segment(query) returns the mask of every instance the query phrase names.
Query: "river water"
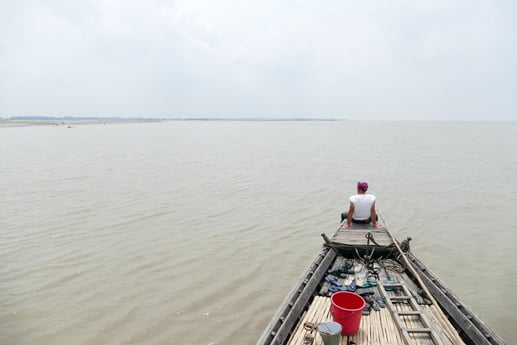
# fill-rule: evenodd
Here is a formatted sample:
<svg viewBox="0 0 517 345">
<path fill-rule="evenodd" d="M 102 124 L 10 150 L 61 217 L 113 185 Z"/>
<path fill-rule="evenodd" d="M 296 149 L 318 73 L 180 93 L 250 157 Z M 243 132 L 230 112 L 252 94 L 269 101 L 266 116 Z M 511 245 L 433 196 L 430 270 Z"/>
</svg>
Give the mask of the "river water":
<svg viewBox="0 0 517 345">
<path fill-rule="evenodd" d="M 517 207 L 517 123 L 371 122 L 255 122 L 174 121 L 161 123 L 0 128 L 0 345 L 42 344 L 254 344 L 283 299 L 321 248 L 323 232 L 330 236 L 337 229 L 340 212 L 346 209 L 357 180 L 367 180 L 390 230 L 399 238 L 412 237 L 412 249 L 462 300 L 508 341 L 517 337 L 517 299 L 515 295 L 517 223 L 514 218 Z"/>
</svg>

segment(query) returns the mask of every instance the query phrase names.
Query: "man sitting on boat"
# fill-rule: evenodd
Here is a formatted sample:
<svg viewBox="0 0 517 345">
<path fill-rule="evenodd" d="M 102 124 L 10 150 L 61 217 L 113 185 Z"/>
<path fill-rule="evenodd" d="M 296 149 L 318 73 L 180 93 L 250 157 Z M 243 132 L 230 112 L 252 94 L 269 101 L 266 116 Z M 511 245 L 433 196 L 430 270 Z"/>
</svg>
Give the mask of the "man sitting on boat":
<svg viewBox="0 0 517 345">
<path fill-rule="evenodd" d="M 349 228 L 352 223 L 363 224 L 370 224 L 374 227 L 381 228 L 380 224 L 377 223 L 377 216 L 375 206 L 376 197 L 371 194 L 366 194 L 368 187 L 368 183 L 364 181 L 359 181 L 357 184 L 357 194 L 350 197 L 350 204 L 348 212 L 341 214 L 342 227 Z M 346 219 L 345 223 L 342 222 Z"/>
</svg>

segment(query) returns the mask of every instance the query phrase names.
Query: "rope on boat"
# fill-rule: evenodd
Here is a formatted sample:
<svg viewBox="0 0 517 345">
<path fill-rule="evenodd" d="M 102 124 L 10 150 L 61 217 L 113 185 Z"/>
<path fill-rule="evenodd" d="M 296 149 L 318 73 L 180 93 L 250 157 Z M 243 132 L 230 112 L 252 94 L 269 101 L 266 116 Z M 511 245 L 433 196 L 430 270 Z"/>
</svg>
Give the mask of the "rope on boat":
<svg viewBox="0 0 517 345">
<path fill-rule="evenodd" d="M 452 342 L 455 344 L 464 344 L 463 340 L 459 336 L 456 329 L 454 329 L 448 319 L 439 306 L 437 302 L 430 292 L 413 266 L 408 259 L 404 251 L 400 247 L 398 243 L 393 235 L 389 229 L 388 225 L 380 211 L 377 212 L 382 220 L 385 229 L 394 244 L 407 267 L 411 272 L 418 282 L 432 304 L 430 307 L 434 308 L 437 312 L 437 316 L 441 319 L 442 323 L 449 332 L 448 333 L 453 337 Z"/>
</svg>

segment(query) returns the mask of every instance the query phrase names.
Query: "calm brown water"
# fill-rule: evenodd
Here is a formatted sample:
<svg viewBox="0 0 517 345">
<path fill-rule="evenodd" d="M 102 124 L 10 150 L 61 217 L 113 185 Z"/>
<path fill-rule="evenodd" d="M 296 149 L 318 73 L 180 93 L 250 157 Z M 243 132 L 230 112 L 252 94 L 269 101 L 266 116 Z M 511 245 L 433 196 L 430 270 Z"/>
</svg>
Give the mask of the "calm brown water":
<svg viewBox="0 0 517 345">
<path fill-rule="evenodd" d="M 278 306 L 321 248 L 320 233 L 333 234 L 357 179 L 366 179 L 384 217 L 397 237 L 413 236 L 413 251 L 475 311 L 509 342 L 516 337 L 517 305 L 514 286 L 517 259 L 515 211 L 517 207 L 517 123 L 406 123 L 300 122 L 197 122 L 49 127 L 0 128 L 0 345 L 43 344 L 254 344 Z"/>
</svg>

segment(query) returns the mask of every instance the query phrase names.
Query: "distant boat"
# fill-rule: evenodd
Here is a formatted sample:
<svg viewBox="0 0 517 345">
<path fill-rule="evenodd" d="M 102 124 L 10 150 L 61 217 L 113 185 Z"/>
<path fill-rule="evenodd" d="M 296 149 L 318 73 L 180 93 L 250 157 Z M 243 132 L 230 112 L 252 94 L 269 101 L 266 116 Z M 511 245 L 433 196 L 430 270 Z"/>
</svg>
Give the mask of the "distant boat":
<svg viewBox="0 0 517 345">
<path fill-rule="evenodd" d="M 354 224 L 349 229 L 339 228 L 330 239 L 323 233 L 324 243 L 322 249 L 301 279 L 288 295 L 258 341 L 256 345 L 318 345 L 322 344 L 321 326 L 340 324 L 339 345 L 396 344 L 483 345 L 507 344 L 497 333 L 474 313 L 409 250 L 409 238 L 401 242 L 395 240 L 383 219 L 383 229 L 377 229 L 370 225 Z"/>
</svg>

